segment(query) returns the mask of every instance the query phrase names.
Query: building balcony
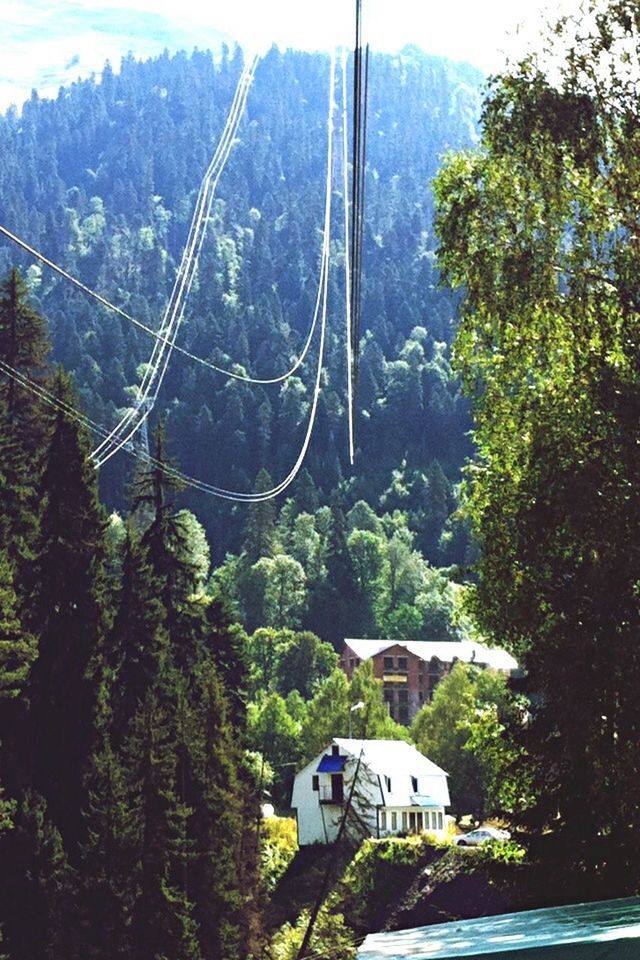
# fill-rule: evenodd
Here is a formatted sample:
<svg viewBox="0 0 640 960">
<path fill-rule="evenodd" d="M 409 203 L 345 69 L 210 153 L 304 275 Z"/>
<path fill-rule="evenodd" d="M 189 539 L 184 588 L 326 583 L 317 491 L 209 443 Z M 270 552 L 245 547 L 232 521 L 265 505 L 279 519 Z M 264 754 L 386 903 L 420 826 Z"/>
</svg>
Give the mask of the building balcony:
<svg viewBox="0 0 640 960">
<path fill-rule="evenodd" d="M 327 786 L 320 786 L 318 791 L 319 797 L 319 802 L 324 805 L 331 805 L 342 806 L 344 803 L 344 791 Z"/>
</svg>

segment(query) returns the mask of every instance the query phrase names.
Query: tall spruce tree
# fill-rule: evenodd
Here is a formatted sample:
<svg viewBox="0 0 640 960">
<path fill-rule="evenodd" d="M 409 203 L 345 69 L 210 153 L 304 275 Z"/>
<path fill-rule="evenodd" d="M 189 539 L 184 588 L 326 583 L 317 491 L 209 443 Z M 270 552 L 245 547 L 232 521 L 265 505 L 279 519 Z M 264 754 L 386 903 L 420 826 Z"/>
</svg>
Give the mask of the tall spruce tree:
<svg viewBox="0 0 640 960">
<path fill-rule="evenodd" d="M 29 388 L 20 384 L 16 377 L 24 377 L 29 381 L 40 380 L 45 370 L 49 347 L 45 320 L 28 304 L 28 288 L 15 267 L 0 286 L 0 360 L 8 366 L 0 368 L 0 486 L 1 492 L 0 539 L 18 576 L 18 591 L 21 596 L 26 563 L 32 557 L 37 534 L 38 508 L 37 487 L 47 423 L 42 404 Z"/>
<path fill-rule="evenodd" d="M 28 687 L 30 706 L 29 743 L 24 746 L 31 759 L 33 784 L 47 801 L 48 810 L 73 856 L 82 832 L 83 779 L 92 747 L 94 702 L 97 691 L 89 669 L 103 636 L 107 618 L 104 569 L 106 520 L 98 501 L 96 475 L 89 459 L 89 437 L 69 409 L 75 401 L 69 378 L 59 370 L 54 390 L 60 406 L 55 418 L 42 481 L 41 496 L 44 503 L 38 552 L 34 567 L 35 586 L 30 603 L 30 625 L 39 637 L 39 655 L 32 669 Z"/>
</svg>

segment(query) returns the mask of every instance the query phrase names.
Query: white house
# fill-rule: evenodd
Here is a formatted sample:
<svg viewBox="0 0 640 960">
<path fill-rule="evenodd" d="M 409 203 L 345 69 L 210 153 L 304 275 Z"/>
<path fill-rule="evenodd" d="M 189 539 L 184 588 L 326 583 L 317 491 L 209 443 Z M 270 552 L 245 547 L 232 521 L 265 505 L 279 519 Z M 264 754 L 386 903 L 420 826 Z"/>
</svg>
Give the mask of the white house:
<svg viewBox="0 0 640 960">
<path fill-rule="evenodd" d="M 402 740 L 363 740 L 335 738 L 329 746 L 295 775 L 291 805 L 296 811 L 299 846 L 335 842 L 341 820 L 350 795 L 351 807 L 345 828 L 348 833 L 380 837 L 425 831 L 444 837 L 446 829 L 445 809 L 450 803 L 446 773 L 412 746 Z M 358 778 L 353 786 L 356 769 Z"/>
</svg>

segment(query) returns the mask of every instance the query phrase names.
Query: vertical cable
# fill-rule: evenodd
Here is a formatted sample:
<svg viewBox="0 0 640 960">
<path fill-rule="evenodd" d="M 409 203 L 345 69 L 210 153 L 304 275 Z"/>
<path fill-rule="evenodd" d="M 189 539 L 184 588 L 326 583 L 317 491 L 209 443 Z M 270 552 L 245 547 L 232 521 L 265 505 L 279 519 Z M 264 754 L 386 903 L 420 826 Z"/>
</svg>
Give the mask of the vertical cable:
<svg viewBox="0 0 640 960">
<path fill-rule="evenodd" d="M 345 293 L 347 372 L 347 406 L 349 449 L 350 464 L 354 464 L 354 407 L 353 384 L 353 343 L 351 303 L 351 275 L 349 225 L 348 147 L 347 121 L 348 117 L 347 100 L 347 58 L 346 47 L 342 49 L 342 125 L 343 147 L 343 201 L 344 205 L 345 287 Z"/>
</svg>

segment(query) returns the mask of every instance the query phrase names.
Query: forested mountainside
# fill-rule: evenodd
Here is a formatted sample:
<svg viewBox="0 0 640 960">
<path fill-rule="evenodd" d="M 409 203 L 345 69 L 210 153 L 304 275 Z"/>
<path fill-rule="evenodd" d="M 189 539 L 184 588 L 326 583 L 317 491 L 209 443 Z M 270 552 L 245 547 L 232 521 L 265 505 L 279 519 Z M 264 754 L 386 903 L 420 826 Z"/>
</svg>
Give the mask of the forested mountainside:
<svg viewBox="0 0 640 960">
<path fill-rule="evenodd" d="M 470 145 L 475 139 L 481 77 L 474 69 L 406 49 L 400 56 L 372 56 L 368 129 L 362 335 L 355 470 L 348 466 L 344 313 L 341 304 L 343 254 L 339 157 L 335 161 L 328 355 L 318 417 L 302 480 L 288 490 L 305 510 L 327 502 L 342 480 L 346 509 L 363 498 L 378 513 L 404 509 L 420 550 L 437 565 L 462 561 L 466 537 L 447 528 L 463 459 L 469 452 L 467 407 L 450 368 L 449 351 L 456 308 L 452 294 L 436 286 L 430 181 L 445 150 Z M 0 119 L 0 222 L 141 321 L 157 329 L 179 264 L 200 182 L 222 130 L 242 66 L 242 54 L 225 52 L 217 63 L 209 53 L 165 55 L 142 64 L 127 58 L 117 74 L 107 65 L 100 78 L 63 89 L 55 101 L 32 100 Z M 252 375 L 267 377 L 286 371 L 304 343 L 317 294 L 324 199 L 329 57 L 274 49 L 259 63 L 235 147 L 220 181 L 197 278 L 177 342 L 224 367 L 239 364 Z M 165 415 L 169 452 L 186 472 L 231 489 L 252 490 L 261 467 L 277 482 L 291 469 L 301 444 L 313 391 L 314 349 L 298 375 L 279 385 L 259 387 L 223 378 L 174 352 L 154 416 Z M 153 344 L 149 338 L 5 242 L 0 248 L 0 275 L 17 262 L 27 276 L 34 306 L 50 320 L 55 357 L 73 374 L 87 415 L 110 428 L 131 401 Z M 217 563 L 229 549 L 238 553 L 248 509 L 187 490 L 182 497 L 204 523 Z M 111 507 L 124 508 L 133 459 L 121 452 L 102 470 L 102 497 Z"/>
</svg>

